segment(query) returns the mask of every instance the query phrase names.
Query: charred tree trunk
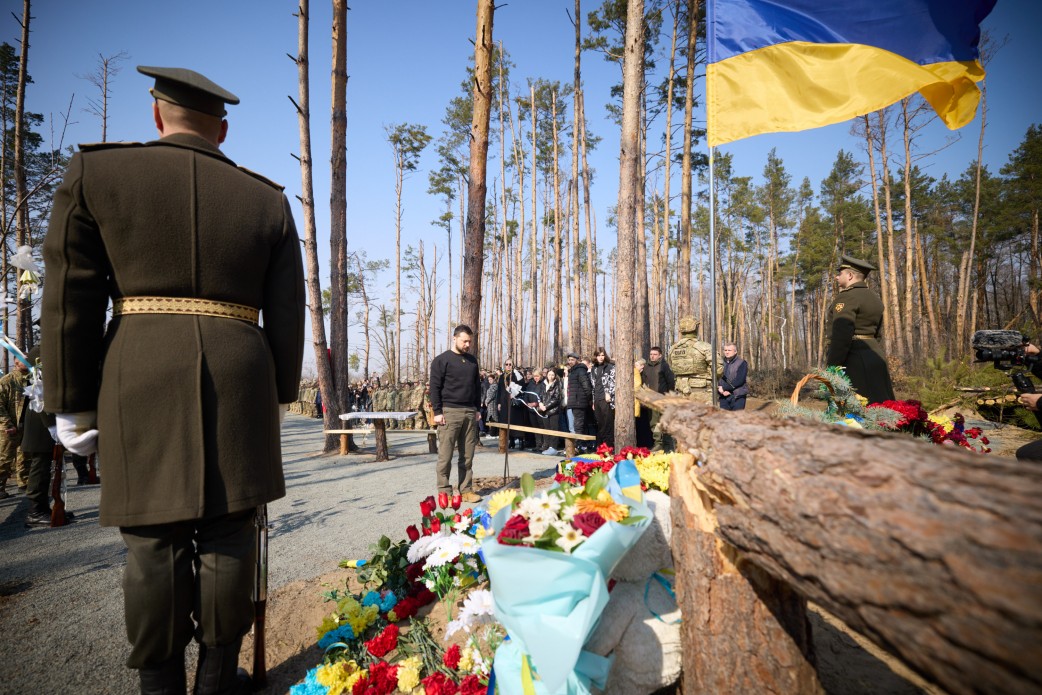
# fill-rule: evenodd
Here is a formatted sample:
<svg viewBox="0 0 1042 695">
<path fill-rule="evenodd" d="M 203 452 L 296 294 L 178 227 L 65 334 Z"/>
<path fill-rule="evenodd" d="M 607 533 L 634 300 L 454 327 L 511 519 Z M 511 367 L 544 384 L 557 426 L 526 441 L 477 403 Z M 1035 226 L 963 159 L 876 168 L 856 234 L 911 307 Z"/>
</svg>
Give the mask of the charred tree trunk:
<svg viewBox="0 0 1042 695">
<path fill-rule="evenodd" d="M 711 567 L 744 574 L 768 610 L 786 597 L 778 585 L 760 584 L 758 572 L 744 571 L 749 562 L 823 608 L 951 693 L 1029 693 L 1042 689 L 1042 517 L 1036 502 L 1042 494 L 1042 470 L 1022 462 L 994 457 L 985 464 L 978 454 L 937 447 L 899 434 L 881 434 L 747 413 L 735 414 L 652 396 L 666 411 L 661 424 L 696 461 L 681 455 L 674 459 L 675 508 L 723 541 L 721 555 Z M 700 618 L 729 621 L 727 625 L 711 622 L 712 634 L 735 646 L 728 650 L 702 636 L 688 646 L 701 669 L 684 673 L 709 683 L 709 691 L 725 691 L 711 684 L 749 678 L 749 672 L 778 660 L 779 643 L 750 644 L 738 638 L 765 615 L 759 607 L 720 614 L 715 594 L 707 594 L 685 611 L 685 630 L 697 631 Z M 701 546 L 686 547 L 674 536 L 682 598 L 709 582 L 715 570 L 690 564 Z M 788 621 L 787 600 L 773 613 Z M 787 633 L 799 644 L 798 620 Z M 750 691 L 740 681 L 731 691 Z"/>
<path fill-rule="evenodd" d="M 17 223 L 16 246 L 31 245 L 26 165 L 25 160 L 25 96 L 28 77 L 27 67 L 31 13 L 31 0 L 24 0 L 21 24 L 21 47 L 19 62 L 14 120 L 13 169 L 15 183 L 16 217 Z M 32 300 L 28 297 L 17 302 L 17 330 L 16 343 L 23 351 L 28 352 L 31 346 Z"/>
<path fill-rule="evenodd" d="M 477 330 L 480 322 L 485 226 L 485 205 L 487 189 L 486 179 L 492 92 L 491 79 L 491 63 L 494 5 L 493 0 L 478 0 L 475 47 L 475 66 L 473 96 L 473 112 L 470 137 L 469 183 L 468 187 L 465 248 L 463 267 L 461 322 Z M 476 357 L 480 345 L 479 341 L 473 348 Z"/>
</svg>

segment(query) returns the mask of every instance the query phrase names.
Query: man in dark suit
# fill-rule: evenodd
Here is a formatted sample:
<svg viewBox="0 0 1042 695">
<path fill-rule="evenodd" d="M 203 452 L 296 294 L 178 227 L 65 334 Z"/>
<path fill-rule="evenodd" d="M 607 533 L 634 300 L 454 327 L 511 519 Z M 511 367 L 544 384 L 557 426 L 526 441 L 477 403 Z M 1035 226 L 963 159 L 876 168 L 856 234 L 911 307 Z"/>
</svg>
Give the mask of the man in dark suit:
<svg viewBox="0 0 1042 695">
<path fill-rule="evenodd" d="M 865 261 L 843 255 L 835 278 L 839 291 L 832 302 L 828 322 L 831 328 L 827 365 L 844 367 L 855 391 L 872 403 L 895 399 L 886 359 L 880 341 L 884 309 L 882 301 L 877 293 L 867 286 L 866 277 L 876 267 Z"/>
<path fill-rule="evenodd" d="M 228 130 L 224 106 L 239 99 L 198 73 L 184 69 L 138 67 L 139 72 L 155 78 L 153 116 L 161 138 L 151 143 L 80 146 L 56 195 L 43 251 L 47 270 L 43 304 L 43 339 L 47 410 L 58 414 L 58 435 L 68 450 L 86 456 L 98 446 L 106 471 L 100 506 L 100 524 L 119 527 L 128 549 L 124 586 L 127 633 L 132 646 L 127 665 L 140 671 L 142 693 L 185 692 L 185 645 L 194 635 L 200 646 L 196 693 L 229 693 L 246 687 L 235 673 L 241 641 L 253 622 L 252 586 L 255 567 L 255 508 L 286 494 L 280 452 L 280 405 L 296 401 L 302 362 L 305 300 L 300 246 L 288 201 L 278 185 L 238 167 L 218 149 Z M 111 297 L 114 315 L 106 330 L 104 313 Z"/>
</svg>

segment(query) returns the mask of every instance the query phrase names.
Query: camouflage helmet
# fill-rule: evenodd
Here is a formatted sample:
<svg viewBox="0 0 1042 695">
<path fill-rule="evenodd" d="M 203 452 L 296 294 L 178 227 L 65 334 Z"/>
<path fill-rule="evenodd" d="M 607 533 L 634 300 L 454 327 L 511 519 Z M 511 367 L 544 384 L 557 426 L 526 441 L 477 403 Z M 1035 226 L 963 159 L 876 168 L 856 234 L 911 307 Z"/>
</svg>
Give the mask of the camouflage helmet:
<svg viewBox="0 0 1042 695">
<path fill-rule="evenodd" d="M 696 333 L 700 324 L 700 320 L 692 316 L 684 316 L 679 319 L 679 330 L 681 334 Z"/>
</svg>

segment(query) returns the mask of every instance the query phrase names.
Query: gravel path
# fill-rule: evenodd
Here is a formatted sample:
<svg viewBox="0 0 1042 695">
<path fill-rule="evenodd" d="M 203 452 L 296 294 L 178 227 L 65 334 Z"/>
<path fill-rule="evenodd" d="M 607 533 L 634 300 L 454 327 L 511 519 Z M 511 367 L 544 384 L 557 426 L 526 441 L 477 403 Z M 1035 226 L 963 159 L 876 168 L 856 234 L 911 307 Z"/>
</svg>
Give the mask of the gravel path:
<svg viewBox="0 0 1042 695">
<path fill-rule="evenodd" d="M 23 494 L 0 502 L 0 695 L 34 693 L 137 694 L 137 676 L 123 665 L 130 650 L 125 637 L 121 582 L 126 553 L 117 529 L 98 527 L 99 487 L 72 487 L 68 489 L 67 509 L 76 513 L 76 522 L 63 528 L 25 529 L 24 520 L 29 504 Z M 436 455 L 428 453 L 425 435 L 392 435 L 389 439 L 392 461 L 376 463 L 371 453 L 346 457 L 320 454 L 322 421 L 289 414 L 283 427 L 283 453 L 288 495 L 270 505 L 270 589 L 331 572 L 342 558 L 366 557 L 368 545 L 384 534 L 394 538 L 404 538 L 404 527 L 419 520 L 419 501 L 434 490 Z M 527 470 L 538 476 L 551 472 L 558 458 L 511 452 L 510 473 L 515 476 Z M 500 476 L 503 471 L 503 455 L 497 453 L 492 438 L 475 455 L 475 477 Z M 362 444 L 372 451 L 372 438 Z M 194 654 L 187 661 L 194 669 Z"/>
</svg>

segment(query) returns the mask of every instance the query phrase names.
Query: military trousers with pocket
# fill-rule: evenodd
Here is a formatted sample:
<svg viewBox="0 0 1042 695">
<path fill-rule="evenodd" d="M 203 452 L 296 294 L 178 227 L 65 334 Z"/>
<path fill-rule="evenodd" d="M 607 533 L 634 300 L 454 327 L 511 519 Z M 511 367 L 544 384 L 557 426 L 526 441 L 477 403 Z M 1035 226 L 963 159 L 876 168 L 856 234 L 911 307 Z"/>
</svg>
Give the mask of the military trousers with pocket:
<svg viewBox="0 0 1042 695">
<path fill-rule="evenodd" d="M 211 518 L 152 525 L 119 528 L 128 552 L 123 582 L 127 635 L 132 647 L 126 666 L 133 669 L 156 668 L 178 655 L 183 658 L 184 650 L 192 637 L 209 647 L 225 646 L 242 638 L 251 628 L 254 618 L 253 588 L 256 563 L 256 544 L 255 509 Z"/>
<path fill-rule="evenodd" d="M 438 427 L 438 443 L 437 488 L 439 492 L 452 492 L 451 475 L 451 467 L 453 455 L 457 455 L 458 489 L 461 493 L 473 491 L 473 461 L 475 449 L 478 443 L 478 425 L 475 418 L 476 408 L 447 408 L 442 411 L 446 423 Z"/>
</svg>

